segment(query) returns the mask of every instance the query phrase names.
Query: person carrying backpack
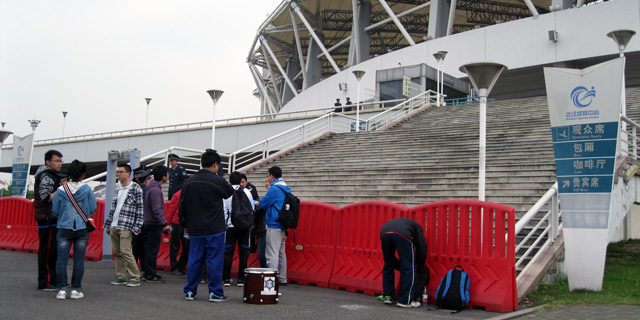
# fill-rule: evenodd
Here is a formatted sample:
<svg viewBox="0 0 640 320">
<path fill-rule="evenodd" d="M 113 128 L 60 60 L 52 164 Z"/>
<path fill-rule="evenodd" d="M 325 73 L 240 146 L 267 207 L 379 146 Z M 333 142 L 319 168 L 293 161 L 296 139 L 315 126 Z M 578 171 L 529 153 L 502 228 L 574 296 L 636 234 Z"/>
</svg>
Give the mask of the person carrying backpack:
<svg viewBox="0 0 640 320">
<path fill-rule="evenodd" d="M 253 224 L 253 214 L 255 210 L 253 198 L 249 190 L 240 186 L 242 174 L 236 171 L 230 174 L 229 181 L 234 190 L 233 195 L 229 198 L 224 200 L 224 213 L 227 226 L 224 255 L 223 278 L 223 286 L 227 287 L 231 285 L 231 281 L 230 277 L 232 262 L 237 242 L 238 247 L 239 265 L 237 285 L 239 287 L 244 286 L 244 269 L 246 268 L 249 255 L 249 250 L 250 228 Z M 246 219 L 247 215 L 249 219 Z"/>
<path fill-rule="evenodd" d="M 400 270 L 400 275 L 401 287 L 397 301 L 397 306 L 407 308 L 420 307 L 420 302 L 414 300 L 416 293 L 424 288 L 419 285 L 418 272 L 422 270 L 425 265 L 427 246 L 422 227 L 414 221 L 406 218 L 398 218 L 387 221 L 381 228 L 380 235 L 384 265 L 382 273 L 383 277 L 383 294 L 379 299 L 384 301 L 385 304 L 392 304 L 395 296 L 395 270 Z M 396 258 L 396 251 L 399 258 Z"/>
<path fill-rule="evenodd" d="M 265 255 L 268 267 L 279 270 L 279 278 L 280 286 L 285 286 L 287 283 L 287 265 L 285 248 L 286 234 L 286 229 L 278 222 L 280 210 L 283 208 L 287 194 L 291 192 L 291 188 L 286 185 L 282 178 L 282 170 L 276 166 L 269 168 L 265 187 L 267 188 L 267 194 L 256 203 L 258 207 L 266 210 L 265 219 L 267 227 L 265 239 L 266 245 Z"/>
</svg>

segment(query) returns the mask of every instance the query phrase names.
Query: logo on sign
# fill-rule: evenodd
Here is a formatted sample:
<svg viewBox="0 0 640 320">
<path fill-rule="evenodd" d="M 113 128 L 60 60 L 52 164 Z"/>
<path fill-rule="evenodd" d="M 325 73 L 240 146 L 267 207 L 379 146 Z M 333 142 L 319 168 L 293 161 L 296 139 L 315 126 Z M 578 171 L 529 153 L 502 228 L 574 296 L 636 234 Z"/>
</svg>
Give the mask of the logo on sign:
<svg viewBox="0 0 640 320">
<path fill-rule="evenodd" d="M 19 146 L 18 149 L 18 156 L 22 157 L 24 152 L 24 148 L 23 146 Z"/>
<path fill-rule="evenodd" d="M 591 89 L 593 90 L 588 90 L 587 88 L 582 86 L 578 86 L 572 90 L 571 94 L 571 98 L 574 105 L 579 108 L 583 108 L 589 106 L 593 101 L 596 96 L 596 92 L 593 86 Z"/>
</svg>

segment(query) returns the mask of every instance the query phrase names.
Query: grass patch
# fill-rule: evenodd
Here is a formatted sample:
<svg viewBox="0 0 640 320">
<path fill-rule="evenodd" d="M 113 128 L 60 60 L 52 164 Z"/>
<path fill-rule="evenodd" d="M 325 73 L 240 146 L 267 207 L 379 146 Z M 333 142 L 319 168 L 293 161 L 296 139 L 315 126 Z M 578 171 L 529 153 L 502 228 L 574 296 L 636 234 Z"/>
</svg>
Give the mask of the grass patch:
<svg viewBox="0 0 640 320">
<path fill-rule="evenodd" d="M 631 305 L 640 306 L 640 240 L 630 240 L 608 244 L 602 292 L 597 292 L 582 290 L 576 290 L 570 292 L 567 278 L 556 284 L 540 283 L 538 290 L 527 296 L 527 303 L 533 306 L 539 306 L 548 303 L 550 307 L 562 305 L 592 304 L 605 305 L 609 304 L 622 305 Z"/>
</svg>

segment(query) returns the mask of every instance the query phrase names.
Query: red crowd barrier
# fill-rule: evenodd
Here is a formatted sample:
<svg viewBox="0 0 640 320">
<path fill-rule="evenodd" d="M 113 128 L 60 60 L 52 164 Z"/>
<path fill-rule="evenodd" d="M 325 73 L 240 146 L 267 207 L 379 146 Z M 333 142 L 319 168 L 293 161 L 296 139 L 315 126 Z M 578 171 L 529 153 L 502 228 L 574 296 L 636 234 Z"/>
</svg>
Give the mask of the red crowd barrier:
<svg viewBox="0 0 640 320">
<path fill-rule="evenodd" d="M 515 262 L 515 208 L 493 203 L 470 200 L 446 200 L 422 205 L 411 208 L 409 212 L 414 212 L 421 216 L 426 216 L 426 225 L 425 230 L 428 247 L 427 263 L 431 278 L 428 291 L 432 304 L 440 280 L 448 271 L 458 265 L 462 266 L 469 274 L 471 280 L 469 308 L 477 307 L 496 312 L 509 312 L 517 309 L 517 294 Z"/>
<path fill-rule="evenodd" d="M 163 232 L 159 251 L 157 259 L 157 269 L 159 270 L 170 271 L 170 244 L 171 238 L 170 234 L 164 234 Z M 164 212 L 167 213 L 169 201 L 165 201 L 164 206 Z M 168 220 L 167 223 L 171 223 Z"/>
<path fill-rule="evenodd" d="M 329 204 L 312 201 L 301 201 L 301 206 L 298 228 L 290 232 L 286 242 L 287 266 L 287 281 L 305 285 L 313 285 L 321 287 L 329 287 L 330 280 L 332 275 L 336 250 L 336 244 L 338 229 L 339 207 Z"/>
<path fill-rule="evenodd" d="M 384 264 L 379 234 L 381 226 L 389 220 L 402 217 L 411 218 L 408 214 L 409 209 L 405 206 L 393 203 L 380 201 L 366 201 L 348 205 L 340 209 L 339 218 L 337 229 L 336 253 L 329 287 L 335 289 L 341 289 L 353 292 L 360 292 L 370 295 L 382 294 L 382 268 Z"/>
<path fill-rule="evenodd" d="M 34 222 L 33 215 L 33 201 L 19 197 L 8 197 L 4 198 L 0 198 L 0 249 L 18 251 L 22 251 L 25 243 L 27 233 L 32 222 Z M 36 231 L 36 240 L 37 238 L 37 229 Z"/>
<path fill-rule="evenodd" d="M 104 214 L 105 200 L 97 200 L 97 209 L 92 218 L 95 224 L 96 230 L 90 233 L 89 239 L 86 250 L 85 256 L 85 260 L 100 261 L 102 260 L 103 251 L 104 227 L 103 229 L 104 221 Z"/>
</svg>

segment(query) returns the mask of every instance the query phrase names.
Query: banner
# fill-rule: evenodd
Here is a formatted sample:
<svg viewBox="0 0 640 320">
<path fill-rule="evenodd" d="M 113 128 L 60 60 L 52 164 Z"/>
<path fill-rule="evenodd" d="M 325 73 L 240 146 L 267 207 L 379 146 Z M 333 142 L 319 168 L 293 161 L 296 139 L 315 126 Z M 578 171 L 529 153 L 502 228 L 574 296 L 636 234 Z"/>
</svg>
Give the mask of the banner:
<svg viewBox="0 0 640 320">
<path fill-rule="evenodd" d="M 622 78 L 624 67 L 624 58 L 618 58 L 583 70 L 556 68 L 544 68 L 553 141 L 560 202 L 562 207 L 563 227 L 570 228 L 608 229 L 608 225 L 619 129 L 619 117 L 621 102 Z"/>
<path fill-rule="evenodd" d="M 33 141 L 33 133 L 24 137 L 19 137 L 14 135 L 13 152 L 12 181 L 12 196 L 21 197 L 26 197 L 27 186 L 30 164 Z"/>
</svg>

